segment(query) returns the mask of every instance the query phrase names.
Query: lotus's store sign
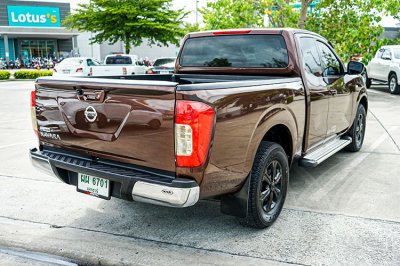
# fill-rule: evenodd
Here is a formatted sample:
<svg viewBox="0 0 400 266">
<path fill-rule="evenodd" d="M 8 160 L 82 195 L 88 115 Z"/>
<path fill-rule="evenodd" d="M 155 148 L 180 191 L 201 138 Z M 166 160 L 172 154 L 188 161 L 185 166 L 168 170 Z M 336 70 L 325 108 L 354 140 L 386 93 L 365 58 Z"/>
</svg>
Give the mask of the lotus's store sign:
<svg viewBox="0 0 400 266">
<path fill-rule="evenodd" d="M 9 26 L 37 27 L 60 27 L 60 13 L 58 7 L 50 7 L 28 6 L 7 6 L 8 16 L 8 20 Z"/>
</svg>

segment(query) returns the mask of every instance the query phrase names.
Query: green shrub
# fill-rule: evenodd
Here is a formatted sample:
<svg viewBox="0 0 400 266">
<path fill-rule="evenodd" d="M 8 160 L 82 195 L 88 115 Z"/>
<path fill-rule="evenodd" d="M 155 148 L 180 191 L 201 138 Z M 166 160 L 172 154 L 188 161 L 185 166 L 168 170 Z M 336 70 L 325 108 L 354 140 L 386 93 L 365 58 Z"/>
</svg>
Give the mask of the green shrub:
<svg viewBox="0 0 400 266">
<path fill-rule="evenodd" d="M 0 80 L 5 80 L 10 78 L 11 74 L 9 71 L 4 70 L 0 70 Z"/>
<path fill-rule="evenodd" d="M 39 77 L 46 76 L 51 76 L 53 72 L 50 70 L 39 70 L 41 71 L 35 70 L 19 70 L 14 73 L 14 77 L 17 79 L 35 79 Z"/>
<path fill-rule="evenodd" d="M 39 72 L 39 76 L 41 77 L 46 76 L 52 76 L 53 72 L 52 70 L 40 70 Z"/>
<path fill-rule="evenodd" d="M 17 79 L 34 79 L 38 77 L 39 75 L 37 70 L 19 70 L 14 73 L 14 77 Z"/>
</svg>

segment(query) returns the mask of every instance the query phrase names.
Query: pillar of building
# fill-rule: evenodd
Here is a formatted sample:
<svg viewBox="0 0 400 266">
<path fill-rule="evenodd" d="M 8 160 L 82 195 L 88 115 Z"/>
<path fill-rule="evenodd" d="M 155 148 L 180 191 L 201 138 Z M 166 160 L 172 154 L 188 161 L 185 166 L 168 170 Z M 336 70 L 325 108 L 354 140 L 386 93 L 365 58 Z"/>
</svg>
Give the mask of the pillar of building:
<svg viewBox="0 0 400 266">
<path fill-rule="evenodd" d="M 5 57 L 6 61 L 9 61 L 10 57 L 9 50 L 8 40 L 8 36 L 7 35 L 3 35 L 4 43 L 5 53 Z"/>
</svg>

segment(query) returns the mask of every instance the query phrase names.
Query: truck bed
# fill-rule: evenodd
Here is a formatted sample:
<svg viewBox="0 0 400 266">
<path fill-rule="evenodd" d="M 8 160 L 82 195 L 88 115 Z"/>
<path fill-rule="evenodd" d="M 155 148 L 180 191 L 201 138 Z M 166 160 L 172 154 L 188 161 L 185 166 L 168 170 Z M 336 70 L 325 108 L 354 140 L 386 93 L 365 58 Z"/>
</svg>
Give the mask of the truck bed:
<svg viewBox="0 0 400 266">
<path fill-rule="evenodd" d="M 63 78 L 42 77 L 37 80 L 37 110 L 38 130 L 40 139 L 44 144 L 75 151 L 80 151 L 90 155 L 142 166 L 174 172 L 175 166 L 173 122 L 176 93 L 180 91 L 202 91 L 259 86 L 264 86 L 294 82 L 300 82 L 300 78 L 286 78 L 261 76 L 199 75 L 142 75 L 111 77 L 73 78 L 69 77 Z M 87 121 L 86 114 L 97 110 L 95 121 Z"/>
</svg>

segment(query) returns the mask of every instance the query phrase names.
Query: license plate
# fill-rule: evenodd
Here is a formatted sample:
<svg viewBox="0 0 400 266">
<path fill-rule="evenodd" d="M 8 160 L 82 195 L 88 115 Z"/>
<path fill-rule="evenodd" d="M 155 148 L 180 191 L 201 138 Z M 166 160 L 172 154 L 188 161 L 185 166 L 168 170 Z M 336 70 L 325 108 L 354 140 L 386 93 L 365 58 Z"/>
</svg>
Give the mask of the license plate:
<svg viewBox="0 0 400 266">
<path fill-rule="evenodd" d="M 63 70 L 63 72 L 62 70 L 63 74 L 70 74 L 70 70 Z"/>
<path fill-rule="evenodd" d="M 91 176 L 86 174 L 78 173 L 78 185 L 77 190 L 80 192 L 90 195 L 106 199 L 110 199 L 110 181 L 107 179 Z"/>
<path fill-rule="evenodd" d="M 160 71 L 160 74 L 169 74 L 169 71 Z"/>
</svg>

